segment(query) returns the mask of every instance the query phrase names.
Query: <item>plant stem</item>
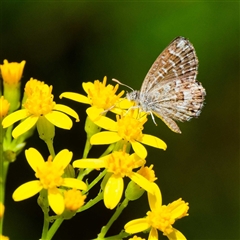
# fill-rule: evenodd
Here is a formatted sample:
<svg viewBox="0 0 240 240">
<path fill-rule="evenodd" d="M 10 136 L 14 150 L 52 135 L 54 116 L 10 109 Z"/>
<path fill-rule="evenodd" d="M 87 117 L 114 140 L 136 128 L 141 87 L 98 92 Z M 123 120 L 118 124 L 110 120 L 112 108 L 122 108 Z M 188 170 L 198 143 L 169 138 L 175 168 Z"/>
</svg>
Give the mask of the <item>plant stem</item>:
<svg viewBox="0 0 240 240">
<path fill-rule="evenodd" d="M 6 178 L 8 170 L 9 164 L 9 162 L 5 161 L 4 157 L 3 146 L 3 140 L 5 132 L 5 131 L 1 125 L 0 128 L 0 204 L 1 202 L 4 206 L 5 198 L 5 194 Z M 3 231 L 3 226 L 4 214 L 0 219 L 0 236 L 2 235 Z"/>
<path fill-rule="evenodd" d="M 127 206 L 129 201 L 125 198 L 123 202 L 118 206 L 115 212 L 109 221 L 106 226 L 102 227 L 101 231 L 98 235 L 98 239 L 103 239 L 107 233 L 109 229 L 116 220 L 120 215 L 122 212 Z"/>
<path fill-rule="evenodd" d="M 92 146 L 91 146 L 90 142 L 90 138 L 87 138 L 85 145 L 84 151 L 83 154 L 83 158 L 87 158 L 89 152 Z"/>
<path fill-rule="evenodd" d="M 49 227 L 49 207 L 47 195 L 47 191 L 45 189 L 40 192 L 40 195 L 38 199 L 38 203 L 40 207 L 41 207 L 44 214 L 43 225 L 41 240 L 48 240 L 47 236 Z"/>
<path fill-rule="evenodd" d="M 55 153 L 53 145 L 53 141 L 51 140 L 45 140 L 45 142 L 47 145 L 49 152 L 53 159 L 55 158 Z"/>
<path fill-rule="evenodd" d="M 106 169 L 102 171 L 89 185 L 87 191 L 88 191 L 93 187 L 106 175 L 107 171 Z M 84 194 L 84 191 L 83 192 Z"/>
<path fill-rule="evenodd" d="M 82 212 L 90 208 L 96 204 L 103 199 L 103 192 L 100 192 L 95 198 L 90 200 L 77 211 L 78 212 Z"/>
<path fill-rule="evenodd" d="M 64 220 L 63 218 L 59 218 L 55 220 L 55 221 L 50 228 L 47 234 L 47 238 L 45 239 L 50 240 L 51 240 L 54 235 Z"/>
</svg>

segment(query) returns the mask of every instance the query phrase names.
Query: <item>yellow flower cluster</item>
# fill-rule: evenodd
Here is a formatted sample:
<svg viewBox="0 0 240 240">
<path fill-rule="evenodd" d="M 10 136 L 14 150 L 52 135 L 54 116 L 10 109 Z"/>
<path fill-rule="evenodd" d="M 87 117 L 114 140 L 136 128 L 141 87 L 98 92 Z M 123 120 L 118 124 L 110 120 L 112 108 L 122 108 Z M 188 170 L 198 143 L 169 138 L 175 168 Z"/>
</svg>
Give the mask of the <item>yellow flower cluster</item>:
<svg viewBox="0 0 240 240">
<path fill-rule="evenodd" d="M 130 178 L 134 184 L 130 184 L 126 191 L 126 197 L 130 200 L 134 200 L 141 196 L 142 189 L 146 190 L 148 194 L 149 203 L 151 210 L 147 213 L 147 217 L 131 221 L 125 225 L 125 232 L 132 234 L 145 231 L 150 228 L 149 239 L 158 239 L 157 235 L 157 230 L 162 231 L 170 240 L 177 239 L 186 239 L 182 233 L 172 227 L 176 219 L 187 216 L 188 204 L 180 199 L 166 206 L 162 204 L 162 197 L 159 187 L 153 182 L 157 179 L 153 170 L 153 164 L 149 167 L 145 166 L 147 154 L 147 149 L 141 144 L 144 144 L 161 149 L 166 150 L 167 147 L 164 141 L 154 136 L 143 133 L 144 125 L 147 121 L 147 113 L 141 112 L 137 108 L 131 107 L 127 110 L 124 110 L 124 103 L 121 104 L 123 110 L 119 111 L 114 111 L 119 105 L 122 99 L 120 98 L 121 94 L 110 99 L 115 93 L 115 89 L 118 89 L 118 85 L 114 86 L 106 86 L 106 76 L 101 84 L 98 80 L 93 83 L 84 83 L 83 87 L 87 95 L 88 99 L 84 96 L 77 93 L 72 93 L 68 92 L 61 94 L 60 98 L 63 97 L 80 102 L 92 105 L 87 110 L 88 117 L 95 125 L 99 126 L 95 134 L 91 134 L 90 141 L 90 145 L 99 145 L 108 144 L 113 145 L 111 153 L 97 159 L 91 158 L 85 158 L 73 161 L 73 167 L 81 169 L 95 169 L 106 168 L 106 174 L 103 180 L 103 198 L 105 206 L 110 209 L 114 209 L 119 203 L 122 197 L 124 186 L 124 177 Z M 108 111 L 119 112 L 115 121 L 105 116 Z M 135 153 L 129 154 L 131 146 Z M 134 106 L 130 103 L 125 103 L 126 106 Z M 100 127 L 106 130 L 99 132 Z M 137 168 L 141 168 L 136 172 L 132 171 Z M 133 239 L 141 239 L 134 235 Z M 112 94 L 108 91 L 112 88 Z M 96 95 L 98 100 L 96 102 Z"/>
<path fill-rule="evenodd" d="M 6 133 L 2 130 L 4 142 L 0 153 L 12 152 L 18 154 L 24 147 L 26 138 L 32 134 L 36 125 L 40 138 L 46 142 L 50 155 L 45 159 L 37 149 L 31 147 L 24 152 L 28 163 L 35 173 L 36 179 L 20 185 L 13 193 L 13 200 L 20 201 L 39 194 L 38 202 L 44 213 L 45 222 L 41 239 L 51 239 L 55 231 L 56 226 L 59 226 L 64 219 L 70 219 L 76 214 L 89 208 L 102 199 L 107 209 L 115 209 L 117 217 L 127 205 L 129 201 L 135 201 L 146 191 L 148 196 L 149 210 L 145 217 L 133 220 L 124 225 L 124 229 L 127 236 L 137 233 L 149 231 L 149 239 L 158 239 L 158 231 L 160 231 L 171 240 L 186 239 L 183 234 L 172 226 L 176 220 L 188 215 L 189 204 L 179 199 L 167 205 L 162 205 L 162 197 L 160 189 L 155 182 L 157 178 L 153 169 L 153 165 L 147 166 L 147 150 L 145 145 L 164 150 L 168 147 L 165 142 L 157 137 L 144 133 L 144 126 L 147 121 L 148 113 L 141 111 L 134 103 L 122 98 L 124 91 L 117 93 L 119 85 L 109 85 L 105 76 L 103 82 L 96 80 L 92 82 L 83 83 L 83 88 L 87 96 L 71 92 L 63 92 L 59 98 L 66 98 L 90 105 L 86 111 L 88 116 L 86 120 L 85 129 L 87 137 L 83 158 L 72 161 L 73 153 L 66 148 L 55 154 L 53 143 L 55 126 L 67 130 L 71 129 L 73 124 L 70 116 L 76 119 L 76 122 L 80 121 L 77 113 L 67 105 L 58 104 L 54 101 L 53 88 L 42 81 L 32 78 L 25 84 L 24 95 L 20 105 L 19 97 L 15 98 L 8 92 L 4 92 L 0 99 L 0 109 L 1 129 L 7 129 Z M 20 83 L 25 61 L 18 63 L 9 63 L 4 59 L 4 64 L 0 65 L 3 81 L 12 87 Z M 91 158 L 87 156 L 94 145 L 109 145 L 100 158 Z M 87 193 L 101 180 L 101 189 L 96 199 L 87 200 Z M 90 182 L 83 179 L 93 170 L 98 171 L 102 170 L 97 178 Z M 115 220 L 111 220 L 107 226 L 99 233 L 99 239 L 104 239 L 108 229 Z M 50 217 L 48 211 L 48 205 L 57 216 Z M 52 229 L 48 229 L 50 220 L 56 220 Z M 134 235 L 129 239 L 136 240 L 144 239 Z M 113 119 L 106 115 L 111 111 L 114 115 Z M 129 184 L 125 187 L 125 178 L 129 179 Z M 0 204 L 0 218 L 3 209 Z M 13 127 L 17 121 L 21 121 L 17 126 Z M 78 168 L 76 174 L 74 168 Z M 18 85 L 16 91 L 20 90 Z"/>
</svg>

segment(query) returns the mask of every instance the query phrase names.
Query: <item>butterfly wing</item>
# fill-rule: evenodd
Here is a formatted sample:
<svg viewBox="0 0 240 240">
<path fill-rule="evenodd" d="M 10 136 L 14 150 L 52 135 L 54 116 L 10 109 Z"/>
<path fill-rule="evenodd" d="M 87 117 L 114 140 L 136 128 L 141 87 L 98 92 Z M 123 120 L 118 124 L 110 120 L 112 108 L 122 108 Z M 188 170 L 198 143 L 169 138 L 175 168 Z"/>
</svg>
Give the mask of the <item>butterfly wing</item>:
<svg viewBox="0 0 240 240">
<path fill-rule="evenodd" d="M 187 121 L 194 117 L 198 117 L 203 106 L 204 98 L 206 94 L 205 90 L 202 86 L 196 79 L 198 64 L 198 60 L 193 45 L 186 39 L 182 37 L 176 37 L 169 45 L 159 56 L 153 64 L 146 76 L 143 82 L 140 92 L 139 101 L 144 111 L 151 112 L 164 121 L 167 126 L 173 131 L 180 134 L 181 132 L 175 121 L 175 120 L 182 121 Z"/>
<path fill-rule="evenodd" d="M 194 80 L 196 79 L 197 72 L 198 66 L 198 60 L 193 46 L 186 38 L 182 37 L 177 37 L 170 43 L 158 57 L 153 64 L 147 74 L 143 82 L 140 92 L 147 93 L 153 91 L 158 84 L 163 80 L 172 80 L 180 77 L 184 77 L 185 79 Z"/>
<path fill-rule="evenodd" d="M 167 126 L 174 132 L 181 133 L 181 132 L 174 120 L 181 121 L 181 122 L 188 121 L 192 118 L 200 115 L 206 93 L 200 82 L 195 80 L 191 80 L 181 77 L 179 79 L 173 80 L 163 80 L 155 90 L 155 93 L 150 95 L 151 100 L 148 106 L 151 112 L 164 121 Z"/>
</svg>

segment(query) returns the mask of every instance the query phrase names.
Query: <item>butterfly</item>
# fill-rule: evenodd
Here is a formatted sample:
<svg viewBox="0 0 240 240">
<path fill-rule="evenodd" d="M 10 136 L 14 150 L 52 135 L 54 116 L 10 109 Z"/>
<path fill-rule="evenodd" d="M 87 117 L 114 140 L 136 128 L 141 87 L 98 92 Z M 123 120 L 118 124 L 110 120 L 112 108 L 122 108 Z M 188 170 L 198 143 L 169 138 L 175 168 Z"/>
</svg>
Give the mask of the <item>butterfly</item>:
<svg viewBox="0 0 240 240">
<path fill-rule="evenodd" d="M 135 107 L 139 108 L 143 111 L 151 115 L 154 122 L 156 124 L 154 117 L 154 115 L 161 119 L 173 132 L 182 133 L 175 121 L 182 121 L 180 122 L 188 121 L 194 117 L 198 117 L 201 112 L 206 94 L 206 92 L 201 83 L 196 80 L 196 78 L 198 71 L 198 59 L 193 45 L 185 38 L 180 36 L 174 39 L 164 50 L 155 61 L 148 72 L 143 82 L 140 90 L 134 90 L 126 94 L 127 99 L 135 102 Z"/>
</svg>

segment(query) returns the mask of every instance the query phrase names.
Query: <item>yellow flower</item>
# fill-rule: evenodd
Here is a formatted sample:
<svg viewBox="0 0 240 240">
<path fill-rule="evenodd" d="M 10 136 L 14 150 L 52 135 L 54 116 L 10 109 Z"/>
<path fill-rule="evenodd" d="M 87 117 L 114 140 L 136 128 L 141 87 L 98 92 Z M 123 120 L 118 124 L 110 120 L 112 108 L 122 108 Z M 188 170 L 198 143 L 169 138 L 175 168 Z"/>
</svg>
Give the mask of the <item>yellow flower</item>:
<svg viewBox="0 0 240 240">
<path fill-rule="evenodd" d="M 14 62 L 8 63 L 7 59 L 2 62 L 5 64 L 1 65 L 0 64 L 1 74 L 4 82 L 10 84 L 17 84 L 20 80 L 22 76 L 24 66 L 25 66 L 26 61 L 22 61 L 21 63 Z"/>
<path fill-rule="evenodd" d="M 90 82 L 84 83 L 82 85 L 84 90 L 87 94 L 87 96 L 80 94 L 72 92 L 65 92 L 60 95 L 60 98 L 64 97 L 81 103 L 89 104 L 92 106 L 96 107 L 101 110 L 101 112 L 112 109 L 115 105 L 121 101 L 119 101 L 124 92 L 125 91 L 121 91 L 119 94 L 115 95 L 119 87 L 118 83 L 114 86 L 110 84 L 106 85 L 107 79 L 106 75 L 103 80 L 103 82 L 98 81 L 100 80 L 95 80 L 94 83 Z"/>
<path fill-rule="evenodd" d="M 129 109 L 126 113 L 121 115 L 122 116 L 117 115 L 117 121 L 113 121 L 113 120 L 104 116 L 101 116 L 97 109 L 87 109 L 87 112 L 91 119 L 96 119 L 92 121 L 97 125 L 109 131 L 103 131 L 96 134 L 91 137 L 90 142 L 93 145 L 105 144 L 109 144 L 123 140 L 130 143 L 133 149 L 141 158 L 145 159 L 147 155 L 146 148 L 141 143 L 157 148 L 166 150 L 167 146 L 165 142 L 158 138 L 154 136 L 142 133 L 143 126 L 147 120 L 146 115 L 139 113 L 138 109 Z"/>
<path fill-rule="evenodd" d="M 187 203 L 183 202 L 181 198 L 167 205 L 162 205 L 162 199 L 160 190 L 156 184 L 152 183 L 154 190 L 154 194 L 148 193 L 148 198 L 151 211 L 147 212 L 147 216 L 144 218 L 136 219 L 129 222 L 124 226 L 126 232 L 132 234 L 144 231 L 150 228 L 149 238 L 148 239 L 152 240 L 158 239 L 158 230 L 163 232 L 163 235 L 167 236 L 169 240 L 182 240 L 186 239 L 184 235 L 181 232 L 174 228 L 172 226 L 176 220 L 188 215 L 187 213 L 189 208 Z"/>
<path fill-rule="evenodd" d="M 135 153 L 130 155 L 124 151 L 116 151 L 111 154 L 98 159 L 85 159 L 77 160 L 73 162 L 73 167 L 82 168 L 93 168 L 97 169 L 102 168 L 106 168 L 109 174 L 105 175 L 105 179 L 106 183 L 104 189 L 104 193 L 103 197 L 104 199 L 104 203 L 107 208 L 111 209 L 115 208 L 121 199 L 124 187 L 124 183 L 123 178 L 128 177 L 137 184 L 144 189 L 148 191 L 152 192 L 152 186 L 148 180 L 137 173 L 133 172 L 133 169 L 137 168 L 145 164 L 145 160 L 141 159 Z"/>
<path fill-rule="evenodd" d="M 53 100 L 52 90 L 52 86 L 49 86 L 43 82 L 31 78 L 26 84 L 25 89 L 25 94 L 27 98 L 23 106 L 25 108 L 12 113 L 5 118 L 2 123 L 3 127 L 6 128 L 18 121 L 24 119 L 12 132 L 13 137 L 16 138 L 20 135 L 26 132 L 34 126 L 38 121 L 41 116 L 43 116 L 50 122 L 54 125 L 61 128 L 66 129 L 70 129 L 72 126 L 72 120 L 64 113 L 66 113 L 73 117 L 79 122 L 78 114 L 72 109 L 64 105 L 60 104 L 56 104 Z"/>
<path fill-rule="evenodd" d="M 64 196 L 65 208 L 71 211 L 77 211 L 80 207 L 84 205 L 84 203 L 86 196 L 82 194 L 79 190 L 75 189 L 71 189 L 64 192 Z"/>
<path fill-rule="evenodd" d="M 62 186 L 66 187 L 86 190 L 87 187 L 85 183 L 79 180 L 72 178 L 63 178 L 64 169 L 68 166 L 72 158 L 73 153 L 65 149 L 59 152 L 56 156 L 52 162 L 52 156 L 49 156 L 48 160 L 45 162 L 41 154 L 37 150 L 33 148 L 29 148 L 25 153 L 27 160 L 32 169 L 35 171 L 35 176 L 40 180 L 34 180 L 23 184 L 15 190 L 13 194 L 13 200 L 18 201 L 24 200 L 33 196 L 38 193 L 43 189 L 46 189 L 48 193 L 48 200 L 50 206 L 56 214 L 60 215 L 64 210 L 64 198 L 59 188 Z"/>
<path fill-rule="evenodd" d="M 4 96 L 1 96 L 0 101 L 0 119 L 2 119 L 7 115 L 9 110 L 10 104 L 5 98 L 4 100 Z"/>
</svg>

